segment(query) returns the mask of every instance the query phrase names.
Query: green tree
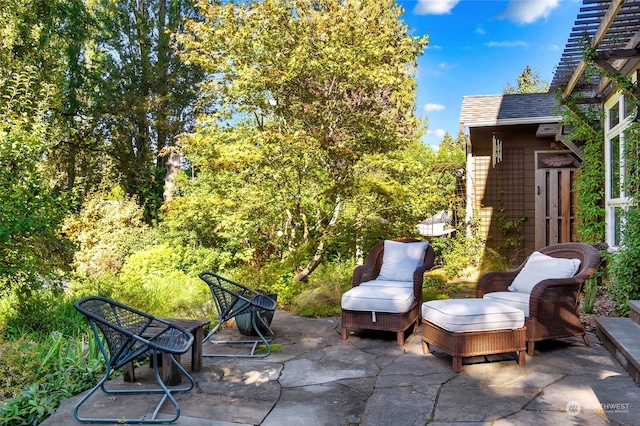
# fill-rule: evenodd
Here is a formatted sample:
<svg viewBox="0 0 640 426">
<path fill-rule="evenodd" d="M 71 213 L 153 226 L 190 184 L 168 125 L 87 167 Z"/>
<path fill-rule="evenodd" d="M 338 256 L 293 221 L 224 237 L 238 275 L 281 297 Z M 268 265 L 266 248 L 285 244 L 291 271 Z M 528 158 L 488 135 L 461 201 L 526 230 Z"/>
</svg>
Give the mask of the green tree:
<svg viewBox="0 0 640 426">
<path fill-rule="evenodd" d="M 185 48 L 182 56 L 187 63 L 201 65 L 210 76 L 201 87 L 203 105 L 210 110 L 201 116 L 199 129 L 183 141 L 190 159 L 211 181 L 211 191 L 234 210 L 214 225 L 221 234 L 235 230 L 236 237 L 258 257 L 259 253 L 279 254 L 292 260 L 296 280 L 305 280 L 321 261 L 332 241 L 345 230 L 345 209 L 359 210 L 350 203 L 357 199 L 361 175 L 375 172 L 367 167 L 375 158 L 418 143 L 420 123 L 415 117 L 415 81 L 412 74 L 418 57 L 427 41 L 426 37 L 411 36 L 400 18 L 402 11 L 393 1 L 268 0 L 261 2 L 198 2 L 204 20 L 189 20 L 186 34 L 177 36 Z M 357 213 L 360 218 L 368 217 L 368 210 Z"/>
<path fill-rule="evenodd" d="M 65 64 L 63 52 L 68 45 L 61 34 L 67 20 L 66 8 L 58 1 L 8 1 L 0 3 L 0 18 L 3 22 L 2 39 L 0 51 L 0 109 L 2 116 L 0 123 L 0 290 L 26 285 L 30 287 L 21 287 L 19 295 L 27 295 L 36 282 L 36 278 L 48 279 L 67 264 L 69 251 L 66 243 L 59 233 L 62 219 L 66 211 L 66 198 L 57 186 L 57 176 L 46 167 L 43 160 L 51 155 L 53 142 L 61 135 L 55 119 L 62 104 L 63 95 L 60 83 L 64 77 Z"/>
<path fill-rule="evenodd" d="M 64 197 L 50 185 L 51 180 L 41 166 L 41 160 L 49 151 L 47 140 L 49 133 L 48 110 L 42 107 L 48 103 L 45 93 L 32 94 L 32 88 L 37 85 L 37 72 L 31 67 L 20 73 L 14 73 L 9 80 L 0 79 L 3 95 L 0 99 L 0 110 L 3 118 L 0 122 L 0 291 L 26 284 L 34 284 L 37 277 L 48 278 L 66 264 L 69 250 L 59 233 L 62 219 L 66 211 Z M 21 293 L 29 293 L 25 287 Z"/>
<path fill-rule="evenodd" d="M 118 184 L 144 206 L 147 219 L 155 218 L 162 201 L 164 168 L 170 152 L 175 150 L 176 137 L 193 126 L 193 105 L 197 83 L 203 78 L 197 66 L 188 66 L 178 59 L 172 34 L 181 32 L 185 16 L 195 16 L 191 0 L 170 0 L 132 1 L 99 0 L 88 4 L 92 30 L 81 49 L 73 58 L 84 66 L 86 74 L 78 90 L 84 96 L 80 102 L 69 102 L 69 114 L 78 125 L 74 130 L 77 137 L 69 137 L 65 144 L 69 147 L 68 176 L 77 173 L 89 178 L 94 185 L 84 189 L 84 193 L 91 193 L 97 184 L 94 177 L 106 177 L 107 181 Z M 96 174 L 90 176 L 91 170 L 97 170 Z M 92 169 L 81 167 L 90 164 Z"/>
<path fill-rule="evenodd" d="M 438 152 L 438 157 L 437 161 L 440 163 L 446 163 L 456 168 L 464 167 L 466 160 L 466 139 L 463 131 L 460 131 L 455 141 L 447 131 L 441 143 Z"/>
<path fill-rule="evenodd" d="M 509 83 L 504 87 L 503 92 L 506 94 L 541 93 L 549 91 L 549 82 L 545 80 L 542 80 L 539 72 L 533 70 L 528 64 L 517 79 L 517 86 L 513 86 Z"/>
</svg>

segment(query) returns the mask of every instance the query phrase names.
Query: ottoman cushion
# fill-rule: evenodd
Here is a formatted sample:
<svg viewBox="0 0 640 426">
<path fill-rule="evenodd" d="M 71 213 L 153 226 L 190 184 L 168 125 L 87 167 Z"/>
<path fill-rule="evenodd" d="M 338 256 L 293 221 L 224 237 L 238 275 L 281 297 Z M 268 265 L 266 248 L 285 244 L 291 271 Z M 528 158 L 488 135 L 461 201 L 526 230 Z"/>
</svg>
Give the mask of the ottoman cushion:
<svg viewBox="0 0 640 426">
<path fill-rule="evenodd" d="M 343 310 L 395 313 L 404 313 L 408 312 L 414 300 L 413 283 L 397 282 L 393 282 L 395 285 L 382 285 L 378 286 L 370 284 L 366 285 L 362 284 L 352 288 L 343 294 L 341 304 Z M 372 283 L 375 281 L 371 281 L 367 283 Z"/>
<path fill-rule="evenodd" d="M 514 307 L 523 311 L 525 317 L 529 317 L 529 308 L 530 294 L 526 293 L 506 291 L 507 292 L 493 292 L 484 294 L 483 298 L 486 300 L 490 300 L 507 305 Z"/>
<path fill-rule="evenodd" d="M 452 332 L 471 332 L 508 329 L 517 329 L 524 326 L 524 311 L 498 302 L 485 299 L 450 299 L 424 302 L 421 309 L 423 319 L 445 330 Z"/>
</svg>

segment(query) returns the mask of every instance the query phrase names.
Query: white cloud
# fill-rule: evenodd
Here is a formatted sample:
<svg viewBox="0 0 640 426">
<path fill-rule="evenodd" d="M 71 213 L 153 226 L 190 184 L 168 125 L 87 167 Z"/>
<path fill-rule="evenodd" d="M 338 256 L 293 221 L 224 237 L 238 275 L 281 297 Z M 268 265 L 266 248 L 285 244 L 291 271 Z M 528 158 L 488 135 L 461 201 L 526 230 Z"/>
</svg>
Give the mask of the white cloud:
<svg viewBox="0 0 640 426">
<path fill-rule="evenodd" d="M 430 103 L 424 105 L 423 110 L 426 113 L 438 111 L 441 111 L 445 109 L 445 106 L 440 104 Z"/>
<path fill-rule="evenodd" d="M 481 25 L 478 25 L 475 31 L 477 34 L 484 35 L 486 34 L 486 32 L 482 27 Z"/>
<path fill-rule="evenodd" d="M 560 0 L 510 0 L 506 8 L 499 18 L 511 20 L 521 24 L 529 24 L 534 22 L 541 18 L 548 18 L 552 10 L 558 6 Z"/>
<path fill-rule="evenodd" d="M 457 65 L 456 63 L 452 63 L 442 62 L 438 64 L 438 66 L 439 68 L 445 70 L 449 70 L 453 69 L 457 67 Z"/>
<path fill-rule="evenodd" d="M 420 15 L 424 15 L 431 14 L 435 15 L 450 14 L 452 9 L 455 7 L 460 0 L 419 0 L 413 12 L 414 13 Z"/>
<path fill-rule="evenodd" d="M 428 130 L 427 132 L 427 136 L 432 136 L 439 139 L 443 138 L 445 136 L 446 132 L 444 129 L 437 129 L 433 130 Z"/>
<path fill-rule="evenodd" d="M 486 43 L 486 46 L 491 47 L 526 47 L 530 46 L 526 42 L 522 41 L 504 41 L 500 42 L 492 41 L 494 42 L 490 42 Z"/>
</svg>

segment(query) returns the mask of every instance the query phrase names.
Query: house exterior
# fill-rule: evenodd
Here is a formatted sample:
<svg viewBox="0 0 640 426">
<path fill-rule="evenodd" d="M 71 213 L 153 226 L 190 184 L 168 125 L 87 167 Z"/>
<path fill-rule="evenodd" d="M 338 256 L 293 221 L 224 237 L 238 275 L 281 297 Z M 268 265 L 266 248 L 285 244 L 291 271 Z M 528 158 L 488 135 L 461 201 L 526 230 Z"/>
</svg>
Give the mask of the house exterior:
<svg viewBox="0 0 640 426">
<path fill-rule="evenodd" d="M 533 251 L 551 243 L 574 240 L 574 198 L 570 188 L 581 158 L 556 139 L 560 127 L 555 95 L 548 93 L 529 94 L 516 94 L 467 96 L 463 98 L 460 120 L 462 126 L 468 129 L 467 164 L 467 217 L 479 219 L 481 236 L 486 240 L 486 247 L 495 250 L 515 264 L 520 262 Z"/>
<path fill-rule="evenodd" d="M 637 84 L 640 65 L 640 3 L 628 0 L 584 0 L 557 68 L 548 93 L 508 95 L 464 96 L 460 117 L 461 127 L 468 129 L 467 164 L 467 216 L 479 218 L 481 235 L 486 239 L 486 247 L 497 250 L 515 264 L 540 247 L 558 242 L 579 240 L 575 228 L 575 194 L 573 187 L 575 172 L 583 160 L 581 142 L 572 143 L 564 138 L 565 129 L 559 124 L 558 107 L 569 97 L 579 104 L 598 104 L 604 111 L 605 148 L 602 157 L 605 167 L 606 244 L 615 248 L 619 243 L 623 231 L 621 212 L 631 205 L 624 191 L 625 169 L 624 165 L 625 130 L 636 118 L 637 110 L 633 98 L 619 89 L 615 76 L 624 76 Z M 584 57 L 586 40 L 590 56 L 598 67 L 612 77 L 602 77 L 590 71 Z M 640 90 L 635 89 L 637 98 Z"/>
</svg>

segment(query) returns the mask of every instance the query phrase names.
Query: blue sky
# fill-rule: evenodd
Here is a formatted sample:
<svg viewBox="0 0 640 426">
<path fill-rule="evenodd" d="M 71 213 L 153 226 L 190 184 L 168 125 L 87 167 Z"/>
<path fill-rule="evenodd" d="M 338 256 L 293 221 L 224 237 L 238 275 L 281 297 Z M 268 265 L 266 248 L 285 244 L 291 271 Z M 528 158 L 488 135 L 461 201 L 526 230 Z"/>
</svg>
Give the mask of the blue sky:
<svg viewBox="0 0 640 426">
<path fill-rule="evenodd" d="M 423 56 L 419 58 L 417 76 L 418 88 L 417 101 L 419 115 L 427 118 L 429 131 L 423 139 L 428 145 L 437 146 L 447 131 L 455 138 L 459 130 L 459 117 L 462 97 L 468 95 L 501 94 L 506 84 L 517 85 L 517 78 L 528 64 L 540 74 L 542 79 L 551 82 L 556 67 L 582 4 L 582 0 L 423 0 L 397 1 L 405 10 L 404 20 L 415 35 L 429 34 L 429 44 Z"/>
</svg>

